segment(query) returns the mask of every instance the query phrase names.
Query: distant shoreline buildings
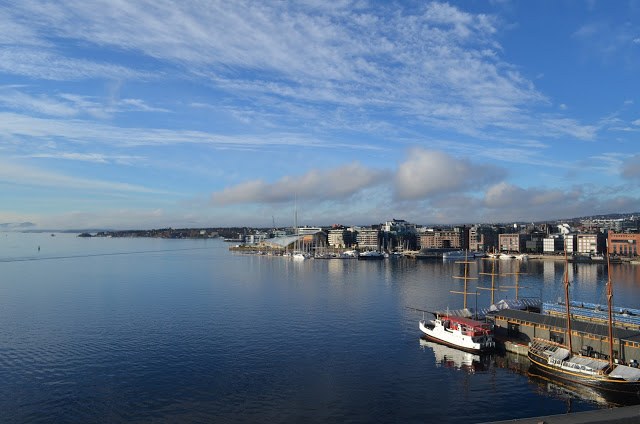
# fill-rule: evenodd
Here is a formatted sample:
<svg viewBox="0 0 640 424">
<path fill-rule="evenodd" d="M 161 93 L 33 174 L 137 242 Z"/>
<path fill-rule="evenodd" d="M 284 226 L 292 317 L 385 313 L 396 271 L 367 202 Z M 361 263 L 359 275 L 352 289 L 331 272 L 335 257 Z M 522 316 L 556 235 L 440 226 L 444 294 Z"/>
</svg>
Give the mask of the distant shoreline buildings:
<svg viewBox="0 0 640 424">
<path fill-rule="evenodd" d="M 261 246 L 274 249 L 304 249 L 308 251 L 322 249 L 355 249 L 361 251 L 408 252 L 426 252 L 436 250 L 468 250 L 478 252 L 497 252 L 515 254 L 560 254 L 566 250 L 571 255 L 599 256 L 607 252 L 611 255 L 625 257 L 638 257 L 640 241 L 640 215 L 631 214 L 623 217 L 611 218 L 587 218 L 551 223 L 512 224 L 504 225 L 483 224 L 450 226 L 422 226 L 395 218 L 380 224 L 368 226 L 351 226 L 335 225 L 328 227 L 295 226 L 287 228 L 260 229 L 250 228 L 168 229 L 140 231 L 99 232 L 94 236 L 103 237 L 213 238 L 219 237 L 247 246 Z M 92 236 L 86 232 L 81 236 Z"/>
</svg>

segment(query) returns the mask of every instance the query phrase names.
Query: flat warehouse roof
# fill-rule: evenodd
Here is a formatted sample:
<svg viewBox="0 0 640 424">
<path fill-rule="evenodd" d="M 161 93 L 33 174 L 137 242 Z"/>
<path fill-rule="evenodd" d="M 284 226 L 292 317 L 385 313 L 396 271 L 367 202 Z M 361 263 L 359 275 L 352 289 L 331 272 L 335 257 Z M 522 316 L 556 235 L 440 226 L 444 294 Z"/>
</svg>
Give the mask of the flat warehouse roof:
<svg viewBox="0 0 640 424">
<path fill-rule="evenodd" d="M 528 322 L 535 325 L 545 325 L 553 327 L 566 328 L 566 318 L 543 314 L 512 309 L 508 309 L 497 312 L 494 316 L 510 321 L 515 319 Z M 587 322 L 576 320 L 571 320 L 571 326 L 573 331 L 591 334 L 603 337 L 608 337 L 608 326 L 599 323 Z M 622 339 L 640 343 L 640 332 L 638 331 L 615 327 L 614 326 L 613 331 L 614 338 Z"/>
</svg>

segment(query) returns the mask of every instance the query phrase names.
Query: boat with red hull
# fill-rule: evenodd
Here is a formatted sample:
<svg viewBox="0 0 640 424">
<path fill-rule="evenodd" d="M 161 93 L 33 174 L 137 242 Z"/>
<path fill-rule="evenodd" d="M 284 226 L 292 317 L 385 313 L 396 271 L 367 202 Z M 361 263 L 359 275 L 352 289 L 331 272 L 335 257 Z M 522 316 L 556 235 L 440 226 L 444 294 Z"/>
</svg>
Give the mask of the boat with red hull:
<svg viewBox="0 0 640 424">
<path fill-rule="evenodd" d="M 424 319 L 420 321 L 419 326 L 425 338 L 445 345 L 473 353 L 485 352 L 491 350 L 495 347 L 495 343 L 492 338 L 490 325 L 485 323 L 467 318 L 456 316 L 436 315 L 435 319 L 431 320 Z"/>
</svg>

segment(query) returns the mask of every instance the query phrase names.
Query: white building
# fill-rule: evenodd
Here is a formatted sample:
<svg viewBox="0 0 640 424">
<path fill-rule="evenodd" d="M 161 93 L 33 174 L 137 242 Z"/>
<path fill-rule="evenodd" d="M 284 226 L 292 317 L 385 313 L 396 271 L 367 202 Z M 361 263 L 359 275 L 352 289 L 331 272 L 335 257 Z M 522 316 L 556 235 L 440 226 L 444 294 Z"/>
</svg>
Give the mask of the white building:
<svg viewBox="0 0 640 424">
<path fill-rule="evenodd" d="M 562 252 L 564 252 L 564 245 L 565 237 L 558 235 L 547 237 L 543 239 L 543 252 L 546 254 L 552 254 Z"/>
<path fill-rule="evenodd" d="M 359 249 L 370 249 L 375 250 L 379 249 L 379 243 L 380 231 L 372 229 L 359 229 L 357 232 L 356 239 Z"/>
</svg>

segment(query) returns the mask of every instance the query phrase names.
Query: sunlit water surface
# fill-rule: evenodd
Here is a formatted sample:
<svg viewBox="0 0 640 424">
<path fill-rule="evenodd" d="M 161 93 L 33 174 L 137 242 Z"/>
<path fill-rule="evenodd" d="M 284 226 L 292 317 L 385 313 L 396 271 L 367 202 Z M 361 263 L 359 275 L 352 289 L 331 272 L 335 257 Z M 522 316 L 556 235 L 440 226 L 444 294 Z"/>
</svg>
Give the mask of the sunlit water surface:
<svg viewBox="0 0 640 424">
<path fill-rule="evenodd" d="M 232 254 L 221 240 L 174 240 L 131 238 L 79 238 L 69 234 L 40 234 L 0 233 L 0 413 L 2 422 L 272 422 L 276 423 L 313 422 L 480 422 L 579 411 L 608 407 L 595 396 L 585 395 L 526 375 L 527 359 L 516 356 L 466 359 L 421 342 L 417 322 L 421 315 L 406 308 L 441 309 L 462 307 L 462 296 L 449 292 L 462 289 L 463 281 L 450 278 L 463 272 L 460 264 L 437 261 L 388 260 L 382 261 L 332 260 L 295 261 L 278 257 Z M 500 272 L 520 271 L 521 294 L 551 300 L 558 296 L 563 266 L 562 262 L 533 261 L 500 261 Z M 606 275 L 604 265 L 571 265 L 570 270 L 574 297 L 590 302 L 601 302 Z M 637 308 L 640 266 L 616 265 L 614 271 L 618 303 Z M 470 273 L 491 272 L 491 263 L 477 260 Z M 478 306 L 489 306 L 490 294 L 485 291 L 478 299 Z M 491 285 L 490 277 L 482 276 L 470 285 Z M 512 277 L 499 277 L 500 285 L 513 285 Z M 515 297 L 513 288 L 498 297 Z"/>
</svg>

